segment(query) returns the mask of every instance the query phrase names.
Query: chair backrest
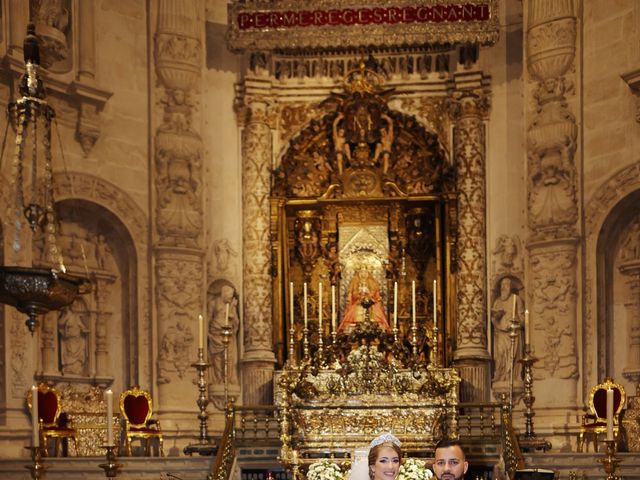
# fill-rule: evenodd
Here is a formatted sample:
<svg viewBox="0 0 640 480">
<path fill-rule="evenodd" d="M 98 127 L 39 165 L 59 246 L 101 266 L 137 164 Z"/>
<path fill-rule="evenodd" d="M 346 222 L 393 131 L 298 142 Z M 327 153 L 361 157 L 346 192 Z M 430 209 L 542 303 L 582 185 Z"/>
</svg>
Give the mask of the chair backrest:
<svg viewBox="0 0 640 480">
<path fill-rule="evenodd" d="M 144 427 L 153 413 L 152 399 L 150 393 L 135 386 L 121 393 L 120 398 L 120 409 L 125 419 L 131 426 L 138 427 Z"/>
<path fill-rule="evenodd" d="M 38 419 L 42 424 L 43 427 L 51 427 L 58 426 L 58 422 L 61 412 L 61 406 L 59 393 L 55 388 L 43 383 L 38 384 Z M 32 394 L 30 389 L 27 396 L 29 408 L 32 411 Z"/>
<path fill-rule="evenodd" d="M 597 421 L 606 421 L 607 414 L 606 410 L 607 394 L 608 389 L 613 389 L 613 402 L 614 422 L 617 423 L 617 419 L 625 404 L 626 398 L 624 387 L 620 384 L 615 383 L 611 378 L 607 377 L 603 382 L 593 387 L 589 399 L 589 406 L 593 414 L 597 415 Z"/>
</svg>

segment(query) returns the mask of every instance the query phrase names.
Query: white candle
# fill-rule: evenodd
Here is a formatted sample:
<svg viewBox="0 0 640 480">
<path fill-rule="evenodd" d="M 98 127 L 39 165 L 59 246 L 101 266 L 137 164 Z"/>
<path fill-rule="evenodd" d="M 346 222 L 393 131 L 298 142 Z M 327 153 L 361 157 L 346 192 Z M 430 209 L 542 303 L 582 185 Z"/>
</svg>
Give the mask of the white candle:
<svg viewBox="0 0 640 480">
<path fill-rule="evenodd" d="M 336 289 L 335 285 L 331 286 L 332 303 L 331 326 L 332 332 L 333 334 L 336 330 Z"/>
<path fill-rule="evenodd" d="M 515 319 L 516 317 L 517 305 L 516 293 L 512 294 L 512 319 Z"/>
<path fill-rule="evenodd" d="M 322 282 L 319 282 L 319 287 L 318 312 L 318 326 L 319 334 L 321 335 L 323 334 L 322 327 L 323 313 L 322 309 L 323 301 L 323 286 Z"/>
<path fill-rule="evenodd" d="M 199 314 L 198 319 L 199 344 L 199 348 L 202 349 L 204 348 L 204 323 L 203 316 Z"/>
<path fill-rule="evenodd" d="M 437 282 L 435 279 L 433 282 L 433 317 L 434 327 L 436 326 L 437 316 Z"/>
<path fill-rule="evenodd" d="M 228 301 L 225 305 L 225 327 L 229 327 L 229 311 L 230 305 Z"/>
<path fill-rule="evenodd" d="M 412 327 L 416 327 L 416 295 L 415 284 L 415 280 L 413 280 L 412 283 Z"/>
<path fill-rule="evenodd" d="M 606 422 L 606 441 L 614 441 L 613 429 L 614 391 L 610 387 L 607 391 L 606 400 L 606 413 L 607 417 Z"/>
<path fill-rule="evenodd" d="M 530 345 L 530 326 L 529 313 L 528 309 L 525 309 L 525 345 L 528 346 Z"/>
<path fill-rule="evenodd" d="M 294 327 L 294 287 L 293 282 L 290 282 L 290 328 L 293 329 Z"/>
<path fill-rule="evenodd" d="M 105 391 L 105 401 L 107 408 L 107 446 L 113 446 L 113 400 L 112 402 L 113 392 L 109 389 Z"/>
<path fill-rule="evenodd" d="M 308 318 L 307 297 L 307 284 L 308 283 L 304 282 L 303 287 L 303 303 L 304 323 L 304 328 L 307 329 L 308 327 Z"/>
<path fill-rule="evenodd" d="M 398 294 L 398 286 L 397 282 L 398 281 L 394 282 L 394 290 L 393 319 L 393 329 L 396 330 L 398 325 L 397 320 Z"/>
<path fill-rule="evenodd" d="M 38 398 L 38 389 L 36 385 L 32 385 L 31 389 L 32 397 L 32 446 L 36 448 L 40 447 L 39 424 Z"/>
</svg>

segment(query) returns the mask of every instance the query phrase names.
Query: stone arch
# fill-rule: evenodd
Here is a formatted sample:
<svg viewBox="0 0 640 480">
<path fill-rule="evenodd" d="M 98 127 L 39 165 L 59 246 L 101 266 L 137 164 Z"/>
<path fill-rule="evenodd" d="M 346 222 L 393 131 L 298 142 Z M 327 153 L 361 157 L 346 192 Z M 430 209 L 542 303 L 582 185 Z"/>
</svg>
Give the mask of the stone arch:
<svg viewBox="0 0 640 480">
<path fill-rule="evenodd" d="M 123 297 L 119 300 L 122 306 L 123 338 L 123 350 L 127 359 L 123 373 L 127 381 L 131 384 L 151 383 L 151 367 L 149 355 L 151 348 L 151 335 L 150 314 L 148 302 L 149 294 L 149 278 L 146 263 L 148 256 L 148 217 L 128 194 L 109 182 L 89 174 L 73 172 L 67 174 L 60 173 L 54 174 L 54 198 L 63 219 L 75 216 L 91 220 L 95 234 L 107 232 L 107 239 L 112 239 L 108 246 L 115 251 L 113 256 L 118 271 L 122 272 L 122 282 L 129 286 L 122 291 Z"/>
<path fill-rule="evenodd" d="M 612 269 L 626 223 L 636 215 L 640 215 L 640 210 L 636 207 L 640 200 L 640 162 L 635 162 L 617 172 L 597 188 L 585 209 L 585 258 L 595 259 L 595 262 L 585 262 L 585 289 L 583 330 L 584 346 L 584 356 L 583 395 L 587 395 L 592 385 L 605 375 L 610 356 L 611 346 L 606 344 L 605 337 L 612 327 L 610 323 L 613 294 L 608 283 L 613 274 Z"/>
</svg>

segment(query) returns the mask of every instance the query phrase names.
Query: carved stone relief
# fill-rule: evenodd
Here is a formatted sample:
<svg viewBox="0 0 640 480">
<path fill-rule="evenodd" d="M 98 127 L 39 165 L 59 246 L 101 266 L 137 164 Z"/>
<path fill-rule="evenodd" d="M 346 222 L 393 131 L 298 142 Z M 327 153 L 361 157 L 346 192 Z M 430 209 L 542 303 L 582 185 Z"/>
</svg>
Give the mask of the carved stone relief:
<svg viewBox="0 0 640 480">
<path fill-rule="evenodd" d="M 524 272 L 524 255 L 522 243 L 518 235 L 510 236 L 506 234 L 501 234 L 496 240 L 494 249 L 492 251 L 492 271 L 494 275 L 500 275 L 520 273 Z"/>
<path fill-rule="evenodd" d="M 174 377 L 183 378 L 192 360 L 192 354 L 195 337 L 197 316 L 200 311 L 200 287 L 203 276 L 203 268 L 197 257 L 193 258 L 189 255 L 174 254 L 166 253 L 157 259 L 156 267 L 158 310 L 159 317 L 166 320 L 159 325 L 160 352 L 158 358 L 158 383 L 170 383 Z"/>
<path fill-rule="evenodd" d="M 214 261 L 212 265 L 212 270 L 220 274 L 228 274 L 230 267 L 230 262 L 239 256 L 238 252 L 233 248 L 229 239 L 227 238 L 222 238 L 217 240 L 213 244 L 213 253 Z"/>
<path fill-rule="evenodd" d="M 27 338 L 28 332 L 25 327 L 23 315 L 12 309 L 7 317 L 10 325 L 9 332 L 9 336 L 12 340 L 9 348 L 10 354 L 9 366 L 10 368 L 10 391 L 13 398 L 23 399 L 25 390 L 32 380 L 31 375 L 27 376 L 28 366 L 31 362 L 28 358 L 28 352 L 32 351 L 27 347 Z"/>
<path fill-rule="evenodd" d="M 54 72 L 66 72 L 72 67 L 71 58 L 72 54 L 70 43 L 72 15 L 70 0 L 30 0 L 31 21 L 35 23 L 36 31 L 40 44 L 40 56 L 43 67 Z"/>
<path fill-rule="evenodd" d="M 570 243 L 545 252 L 537 252 L 531 257 L 532 313 L 534 334 L 532 338 L 533 342 L 533 352 L 541 361 L 534 366 L 534 373 L 537 379 L 552 377 L 567 379 L 577 378 L 578 373 L 575 317 L 576 282 L 575 275 L 575 246 Z"/>
<path fill-rule="evenodd" d="M 107 338 L 119 338 L 123 328 L 122 299 L 129 299 L 127 293 L 136 287 L 127 283 L 128 271 L 121 275 L 121 266 L 129 264 L 121 261 L 129 246 L 122 235 L 117 234 L 117 241 L 113 240 L 118 228 L 106 211 L 84 201 L 67 199 L 57 204 L 59 225 L 58 241 L 67 271 L 80 276 L 91 270 L 92 292 L 61 311 L 49 313 L 44 323 L 41 344 L 42 359 L 41 363 L 43 379 L 55 382 L 61 375 L 73 382 L 101 382 L 110 383 L 112 378 L 121 377 L 122 364 L 107 363 L 107 357 L 123 358 L 125 364 L 128 357 L 128 346 L 122 342 L 110 344 Z M 42 236 L 35 236 L 34 264 L 45 262 Z M 125 300 L 125 313 L 135 307 Z M 125 382 L 127 377 L 118 380 Z"/>
<path fill-rule="evenodd" d="M 193 0 L 167 0 L 158 4 L 154 51 L 155 69 L 158 79 L 156 118 L 158 127 L 155 133 L 155 167 L 153 175 L 156 191 L 155 214 L 157 233 L 155 249 L 156 305 L 158 316 L 158 382 L 161 386 L 160 393 L 167 403 L 176 393 L 161 387 L 172 382 L 184 382 L 193 358 L 198 315 L 202 313 L 204 302 L 202 289 L 205 279 L 202 242 L 204 237 L 202 143 L 196 118 L 201 99 L 196 93 L 201 80 L 202 60 L 202 33 L 199 28 L 200 3 Z"/>
</svg>

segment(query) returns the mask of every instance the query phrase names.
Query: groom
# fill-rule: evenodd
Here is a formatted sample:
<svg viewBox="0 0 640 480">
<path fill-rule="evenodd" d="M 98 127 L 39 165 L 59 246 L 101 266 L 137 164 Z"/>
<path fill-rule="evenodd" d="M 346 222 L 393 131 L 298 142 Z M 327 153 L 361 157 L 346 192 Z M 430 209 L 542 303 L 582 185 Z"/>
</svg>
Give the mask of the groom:
<svg viewBox="0 0 640 480">
<path fill-rule="evenodd" d="M 459 441 L 444 438 L 437 443 L 435 450 L 435 458 L 433 468 L 435 475 L 438 480 L 462 480 L 468 468 L 468 462 L 466 461 L 464 452 Z"/>
</svg>

